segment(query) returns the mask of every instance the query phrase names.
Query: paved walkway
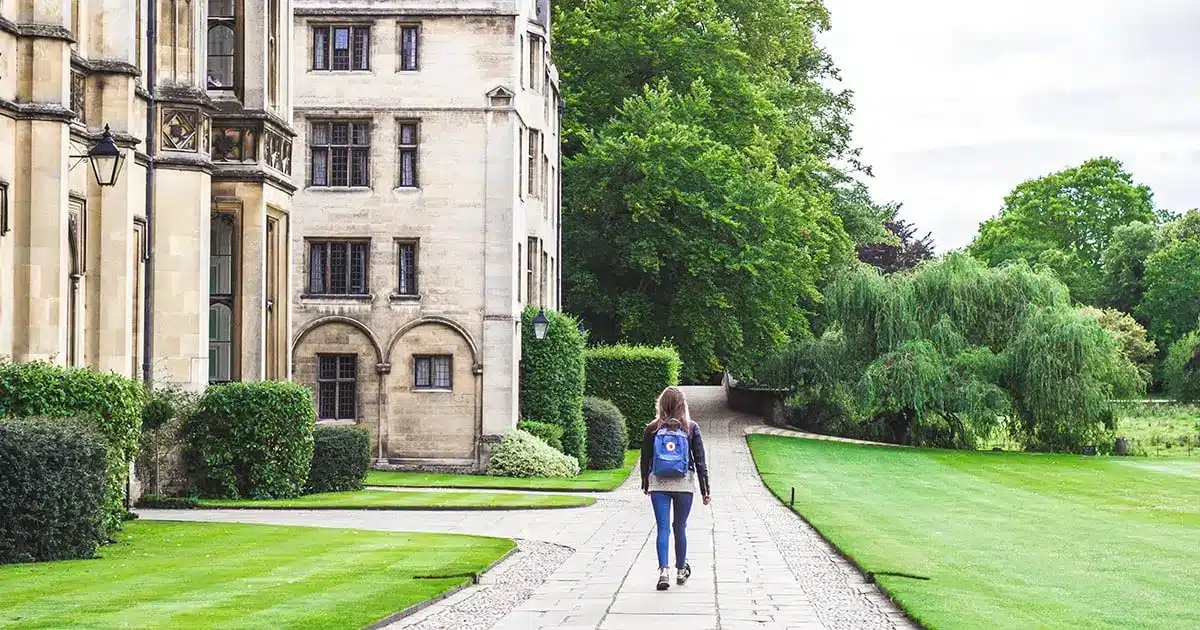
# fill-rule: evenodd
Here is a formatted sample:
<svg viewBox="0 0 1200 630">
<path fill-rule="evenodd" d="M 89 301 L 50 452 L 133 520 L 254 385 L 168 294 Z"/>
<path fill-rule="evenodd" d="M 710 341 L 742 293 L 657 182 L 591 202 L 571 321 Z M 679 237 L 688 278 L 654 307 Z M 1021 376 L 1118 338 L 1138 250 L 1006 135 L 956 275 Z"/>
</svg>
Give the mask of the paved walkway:
<svg viewBox="0 0 1200 630">
<path fill-rule="evenodd" d="M 652 515 L 636 474 L 617 491 L 600 497 L 595 505 L 581 509 L 507 512 L 446 512 L 203 510 L 175 511 L 141 510 L 141 518 L 306 525 L 338 528 L 483 534 L 517 539 L 521 551 L 485 577 L 480 584 L 398 622 L 391 627 L 426 630 L 457 629 L 532 630 L 536 628 L 621 630 L 664 627 L 690 630 L 755 628 L 865 630 L 915 627 L 893 604 L 764 488 L 751 460 L 743 433 L 759 421 L 726 409 L 720 387 L 686 388 L 693 415 L 704 431 L 712 478 L 713 502 L 709 509 L 696 502 L 689 525 L 689 560 L 695 571 L 688 585 L 660 593 L 653 588 L 657 578 Z"/>
</svg>

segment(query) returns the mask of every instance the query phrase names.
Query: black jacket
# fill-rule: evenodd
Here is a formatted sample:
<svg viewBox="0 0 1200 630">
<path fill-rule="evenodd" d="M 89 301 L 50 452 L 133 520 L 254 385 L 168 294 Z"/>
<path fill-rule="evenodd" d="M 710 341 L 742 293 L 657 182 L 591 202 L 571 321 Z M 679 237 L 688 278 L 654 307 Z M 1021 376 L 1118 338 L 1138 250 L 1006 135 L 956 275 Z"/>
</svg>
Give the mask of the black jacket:
<svg viewBox="0 0 1200 630">
<path fill-rule="evenodd" d="M 690 459 L 689 468 L 695 471 L 699 482 L 701 495 L 705 497 L 710 496 L 709 479 L 706 459 L 702 436 L 698 424 L 691 422 L 688 440 L 689 441 Z M 642 486 L 643 491 L 647 491 L 649 487 L 649 479 L 654 452 L 654 445 L 657 428 L 654 422 L 646 427 L 641 453 L 640 467 Z"/>
</svg>

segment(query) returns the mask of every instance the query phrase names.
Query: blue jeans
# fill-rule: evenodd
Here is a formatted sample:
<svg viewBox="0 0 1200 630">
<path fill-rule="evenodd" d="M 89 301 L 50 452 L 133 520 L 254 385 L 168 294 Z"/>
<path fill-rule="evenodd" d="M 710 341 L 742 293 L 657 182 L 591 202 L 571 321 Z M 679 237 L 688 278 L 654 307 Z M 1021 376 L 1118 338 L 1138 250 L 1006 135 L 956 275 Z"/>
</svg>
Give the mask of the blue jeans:
<svg viewBox="0 0 1200 630">
<path fill-rule="evenodd" d="M 693 502 L 693 492 L 674 492 L 654 491 L 650 494 L 657 525 L 657 555 L 660 568 L 668 567 L 668 543 L 672 530 L 674 531 L 676 568 L 681 570 L 686 564 L 686 524 Z M 671 521 L 672 504 L 674 508 L 674 521 Z"/>
</svg>

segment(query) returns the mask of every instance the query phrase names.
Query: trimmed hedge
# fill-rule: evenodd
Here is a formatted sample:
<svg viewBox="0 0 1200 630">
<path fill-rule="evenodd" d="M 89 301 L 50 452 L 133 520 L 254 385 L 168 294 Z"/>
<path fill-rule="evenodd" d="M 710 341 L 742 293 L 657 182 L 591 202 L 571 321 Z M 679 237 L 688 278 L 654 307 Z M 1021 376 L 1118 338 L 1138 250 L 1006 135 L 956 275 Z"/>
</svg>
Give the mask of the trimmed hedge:
<svg viewBox="0 0 1200 630">
<path fill-rule="evenodd" d="M 143 388 L 137 382 L 111 372 L 102 372 L 81 368 L 67 368 L 42 362 L 20 364 L 0 363 L 0 419 L 39 417 L 70 419 L 72 423 L 82 422 L 94 428 L 104 439 L 107 449 L 107 494 L 104 525 L 106 535 L 120 529 L 125 515 L 124 499 L 130 464 L 138 453 L 142 422 Z"/>
<path fill-rule="evenodd" d="M 313 454 L 313 437 L 315 418 L 311 389 L 298 384 L 280 381 L 228 383 L 209 387 L 201 399 L 196 413 L 185 421 L 181 431 L 194 489 L 201 497 L 229 499 L 270 499 L 293 498 L 300 495 L 306 483 Z"/>
<path fill-rule="evenodd" d="M 371 462 L 370 449 L 370 432 L 362 427 L 322 427 L 316 427 L 313 437 L 313 454 L 305 492 L 311 494 L 327 492 L 353 491 L 361 490 Z"/>
<path fill-rule="evenodd" d="M 154 494 L 147 494 L 140 497 L 137 502 L 136 507 L 143 509 L 197 509 L 202 507 L 202 501 L 194 497 L 171 497 Z"/>
<path fill-rule="evenodd" d="M 580 469 L 577 459 L 557 451 L 540 439 L 529 433 L 515 428 L 507 432 L 491 454 L 488 474 L 493 476 L 514 477 L 575 477 L 580 473 Z"/>
<path fill-rule="evenodd" d="M 655 417 L 658 396 L 666 387 L 678 385 L 681 366 L 681 361 L 678 352 L 671 346 L 657 346 L 612 345 L 589 347 L 586 353 L 586 395 L 611 400 L 626 418 L 628 444 L 630 448 L 639 448 L 645 426 Z"/>
<path fill-rule="evenodd" d="M 34 418 L 0 422 L 0 564 L 90 558 L 106 539 L 105 520 L 108 495 L 107 470 L 107 448 L 104 438 L 86 422 L 75 422 L 58 419 Z"/>
<path fill-rule="evenodd" d="M 624 464 L 624 457 L 629 441 L 626 421 L 622 413 L 611 401 L 589 396 L 584 398 L 583 413 L 588 429 L 588 442 L 589 465 L 591 469 L 600 470 L 621 468 Z"/>
<path fill-rule="evenodd" d="M 563 453 L 563 447 L 562 438 L 564 434 L 564 429 L 560 426 L 554 424 L 525 420 L 521 420 L 518 425 L 518 429 L 525 431 L 543 440 L 549 445 L 559 451 Z"/>
<path fill-rule="evenodd" d="M 584 391 L 584 359 L 585 341 L 576 319 L 568 315 L 547 310 L 549 322 L 546 337 L 540 341 L 535 338 L 532 322 L 538 312 L 537 308 L 531 307 L 524 310 L 522 324 L 522 373 L 520 381 L 520 394 L 522 418 L 555 424 L 563 428 L 562 444 L 564 453 L 577 459 L 581 467 L 587 466 L 586 429 L 582 415 Z"/>
<path fill-rule="evenodd" d="M 1200 401 L 1200 329 L 1190 333 L 1170 346 L 1168 355 L 1163 364 L 1163 374 L 1168 393 L 1179 402 L 1190 403 Z"/>
</svg>

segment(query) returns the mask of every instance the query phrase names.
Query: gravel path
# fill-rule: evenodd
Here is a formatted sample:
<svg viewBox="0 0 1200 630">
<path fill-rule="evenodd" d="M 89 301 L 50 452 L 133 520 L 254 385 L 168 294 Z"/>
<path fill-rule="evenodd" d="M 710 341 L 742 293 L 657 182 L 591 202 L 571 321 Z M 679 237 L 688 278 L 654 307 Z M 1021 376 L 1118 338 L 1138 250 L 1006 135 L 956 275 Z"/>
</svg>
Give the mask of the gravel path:
<svg viewBox="0 0 1200 630">
<path fill-rule="evenodd" d="M 686 630 L 760 628 L 811 630 L 885 630 L 917 627 L 805 523 L 770 494 L 757 475 L 743 435 L 761 430 L 757 419 L 727 410 L 720 387 L 685 388 L 692 410 L 704 433 L 712 473 L 713 503 L 709 509 L 696 504 L 689 522 L 689 560 L 694 572 L 689 584 L 661 593 L 654 591 L 655 571 L 653 519 L 636 475 L 614 493 L 600 494 L 594 506 L 570 510 L 491 512 L 397 512 L 232 510 L 140 511 L 142 518 L 301 525 L 378 530 L 480 534 L 514 538 L 520 550 L 476 585 L 390 626 L 396 629 L 445 630 L 484 630 L 682 628 Z"/>
</svg>

